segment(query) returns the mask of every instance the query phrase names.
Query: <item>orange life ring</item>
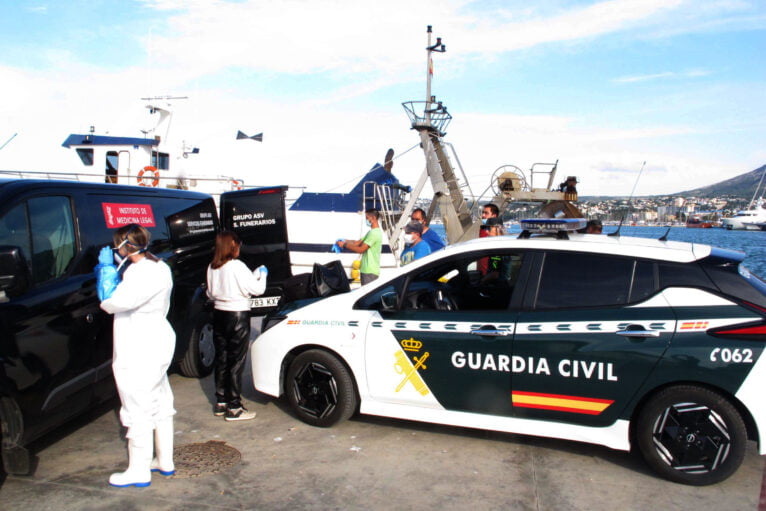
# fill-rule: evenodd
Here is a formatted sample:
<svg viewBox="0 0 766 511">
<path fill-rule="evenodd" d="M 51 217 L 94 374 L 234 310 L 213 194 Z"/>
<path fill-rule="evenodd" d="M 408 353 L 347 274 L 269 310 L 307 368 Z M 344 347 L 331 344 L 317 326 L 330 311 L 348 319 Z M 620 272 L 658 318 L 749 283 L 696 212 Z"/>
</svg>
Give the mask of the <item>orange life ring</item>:
<svg viewBox="0 0 766 511">
<path fill-rule="evenodd" d="M 159 173 L 156 167 L 152 166 L 147 166 L 140 170 L 137 177 L 139 187 L 140 186 L 148 186 L 157 187 L 159 184 Z M 147 176 L 147 180 L 151 179 L 150 184 L 146 183 L 144 176 L 147 173 L 151 173 L 151 176 Z"/>
<path fill-rule="evenodd" d="M 243 184 L 244 184 L 242 180 L 235 179 L 231 179 L 231 184 L 232 190 L 242 190 L 243 188 Z"/>
</svg>

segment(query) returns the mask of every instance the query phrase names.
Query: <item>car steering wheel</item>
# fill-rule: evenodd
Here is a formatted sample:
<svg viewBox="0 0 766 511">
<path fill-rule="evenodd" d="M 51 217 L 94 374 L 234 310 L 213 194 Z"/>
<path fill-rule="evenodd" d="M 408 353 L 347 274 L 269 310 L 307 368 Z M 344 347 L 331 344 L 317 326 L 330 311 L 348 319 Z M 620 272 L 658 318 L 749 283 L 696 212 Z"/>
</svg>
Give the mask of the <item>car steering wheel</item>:
<svg viewBox="0 0 766 511">
<path fill-rule="evenodd" d="M 454 311 L 458 310 L 457 304 L 454 300 L 445 290 L 441 289 L 436 289 L 433 294 L 434 307 L 436 310 L 449 311 Z"/>
</svg>

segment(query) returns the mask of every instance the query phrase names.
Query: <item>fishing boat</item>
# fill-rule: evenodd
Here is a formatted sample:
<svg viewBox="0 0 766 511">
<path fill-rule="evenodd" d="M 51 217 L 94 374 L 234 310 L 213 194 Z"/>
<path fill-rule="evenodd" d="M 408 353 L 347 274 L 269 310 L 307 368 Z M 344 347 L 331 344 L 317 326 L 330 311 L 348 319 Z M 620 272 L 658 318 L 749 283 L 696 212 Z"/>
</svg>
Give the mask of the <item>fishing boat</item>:
<svg viewBox="0 0 766 511">
<path fill-rule="evenodd" d="M 143 98 L 148 114 L 156 121 L 152 128 L 140 131 L 144 137 L 100 135 L 96 133 L 95 127 L 91 126 L 89 134 L 69 134 L 61 146 L 72 150 L 78 158 L 81 167 L 73 173 L 55 173 L 56 178 L 135 185 L 147 187 L 161 187 L 202 191 L 216 195 L 226 191 L 242 189 L 245 181 L 231 176 L 212 176 L 194 175 L 190 160 L 201 151 L 198 147 L 188 145 L 186 141 L 175 141 L 171 138 L 170 129 L 174 111 L 170 101 L 187 98 L 163 96 L 159 97 Z"/>
<path fill-rule="evenodd" d="M 686 222 L 685 227 L 690 228 L 713 228 L 713 222 L 709 219 L 702 215 L 690 215 Z"/>
<path fill-rule="evenodd" d="M 383 242 L 381 258 L 381 275 L 399 265 L 399 255 L 404 248 L 402 239 L 403 229 L 415 208 L 422 204 L 425 186 L 428 182 L 433 192 L 426 213 L 429 223 L 443 226 L 446 244 L 451 244 L 479 237 L 481 206 L 493 202 L 502 212 L 513 202 L 537 204 L 540 208 L 538 216 L 546 218 L 579 218 L 583 216 L 575 205 L 578 197 L 575 176 L 569 176 L 561 184 L 556 184 L 558 161 L 551 163 L 535 163 L 527 172 L 514 165 L 502 165 L 494 171 L 483 193 L 474 194 L 453 145 L 444 139 L 452 117 L 444 103 L 432 95 L 433 54 L 446 52 L 440 37 L 432 42 L 432 26 L 427 26 L 426 92 L 424 101 L 409 101 L 402 104 L 410 122 L 411 129 L 418 133 L 420 146 L 427 164 L 416 184 L 411 186 L 403 185 L 392 173 L 394 151 L 389 149 L 383 164 L 378 163 L 346 194 L 304 192 L 286 211 L 291 262 L 294 274 L 310 271 L 315 262 L 323 263 L 339 258 L 352 276 L 353 262 L 360 256 L 350 251 L 335 253 L 332 249 L 335 238 L 361 239 L 368 229 L 365 224 L 364 211 L 371 207 L 380 211 Z"/>
<path fill-rule="evenodd" d="M 399 266 L 399 255 L 404 248 L 403 229 L 415 208 L 427 203 L 427 217 L 433 225 L 441 224 L 448 245 L 479 237 L 481 206 L 493 202 L 502 211 L 513 202 L 534 203 L 541 207 L 539 217 L 582 217 L 574 203 L 577 199 L 576 177 L 570 176 L 560 184 L 555 183 L 558 163 L 535 163 L 526 171 L 514 165 L 502 165 L 495 170 L 483 192 L 478 194 L 473 192 L 453 145 L 444 139 L 452 117 L 444 103 L 436 99 L 431 90 L 433 54 L 446 52 L 440 37 L 432 45 L 432 28 L 428 25 L 426 92 L 424 101 L 409 101 L 402 104 L 410 122 L 410 126 L 419 136 L 418 142 L 402 154 L 421 146 L 425 159 L 425 167 L 416 183 L 409 185 L 401 183 L 392 172 L 396 153 L 390 149 L 381 163 L 375 163 L 348 192 L 340 193 L 302 191 L 297 198 L 288 198 L 285 204 L 290 263 L 293 275 L 310 272 L 314 264 L 340 260 L 350 276 L 355 277 L 354 266 L 359 254 L 335 248 L 337 239 L 361 239 L 367 231 L 364 212 L 373 207 L 380 211 L 383 236 L 381 267 L 382 274 Z M 154 128 L 142 131 L 143 137 L 129 136 L 125 137 L 97 134 L 93 127 L 87 134 L 70 134 L 61 145 L 73 151 L 82 166 L 73 173 L 9 172 L 24 177 L 77 180 L 197 190 L 217 196 L 223 192 L 255 186 L 233 176 L 196 176 L 186 163 L 201 150 L 184 142 L 172 144 L 169 134 L 173 112 L 170 100 L 183 99 L 166 97 L 146 98 L 146 112 L 157 119 Z M 427 183 L 433 191 L 433 197 L 423 199 Z"/>
</svg>

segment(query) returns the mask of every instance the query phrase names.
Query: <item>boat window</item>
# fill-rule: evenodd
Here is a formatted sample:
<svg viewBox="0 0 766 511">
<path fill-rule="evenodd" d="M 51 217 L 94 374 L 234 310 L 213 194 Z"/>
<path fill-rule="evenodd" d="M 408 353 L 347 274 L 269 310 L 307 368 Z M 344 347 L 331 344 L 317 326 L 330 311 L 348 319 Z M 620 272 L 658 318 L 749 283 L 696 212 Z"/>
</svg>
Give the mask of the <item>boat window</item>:
<svg viewBox="0 0 766 511">
<path fill-rule="evenodd" d="M 91 148 L 77 148 L 76 151 L 77 154 L 81 160 L 82 164 L 86 166 L 93 166 L 94 162 L 94 150 Z"/>
<path fill-rule="evenodd" d="M 169 153 L 161 153 L 153 150 L 152 155 L 152 165 L 156 168 L 160 170 L 169 170 Z"/>
<path fill-rule="evenodd" d="M 586 253 L 556 252 L 547 252 L 545 256 L 535 305 L 536 309 L 552 309 L 615 306 L 627 303 L 631 286 L 635 261 L 629 258 Z"/>
<path fill-rule="evenodd" d="M 31 199 L 28 202 L 29 217 L 32 236 L 32 249 L 31 253 L 32 273 L 32 279 L 34 283 L 41 283 L 59 277 L 65 273 L 74 258 L 75 252 L 75 239 L 70 202 L 67 197 L 59 196 L 51 196 Z"/>
<path fill-rule="evenodd" d="M 117 183 L 118 181 L 119 156 L 116 151 L 108 151 L 106 154 L 105 183 Z"/>
</svg>

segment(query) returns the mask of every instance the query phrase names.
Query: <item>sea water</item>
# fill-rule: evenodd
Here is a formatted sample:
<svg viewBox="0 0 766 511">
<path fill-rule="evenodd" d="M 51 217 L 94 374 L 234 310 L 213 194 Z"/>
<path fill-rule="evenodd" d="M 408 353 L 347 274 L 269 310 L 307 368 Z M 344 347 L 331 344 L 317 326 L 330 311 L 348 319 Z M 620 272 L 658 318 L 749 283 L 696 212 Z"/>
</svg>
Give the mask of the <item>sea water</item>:
<svg viewBox="0 0 766 511">
<path fill-rule="evenodd" d="M 750 272 L 755 274 L 766 280 L 766 231 L 727 230 L 720 228 L 697 228 L 671 227 L 667 235 L 667 240 L 704 244 L 727 249 L 735 250 L 745 253 L 744 264 Z M 632 236 L 658 239 L 668 231 L 668 227 L 622 226 L 620 230 L 621 236 Z M 446 239 L 444 226 L 439 224 L 429 226 L 442 237 Z M 606 225 L 603 231 L 605 235 L 617 230 L 617 225 Z M 518 225 L 514 225 L 508 234 L 515 235 L 520 231 Z"/>
</svg>

